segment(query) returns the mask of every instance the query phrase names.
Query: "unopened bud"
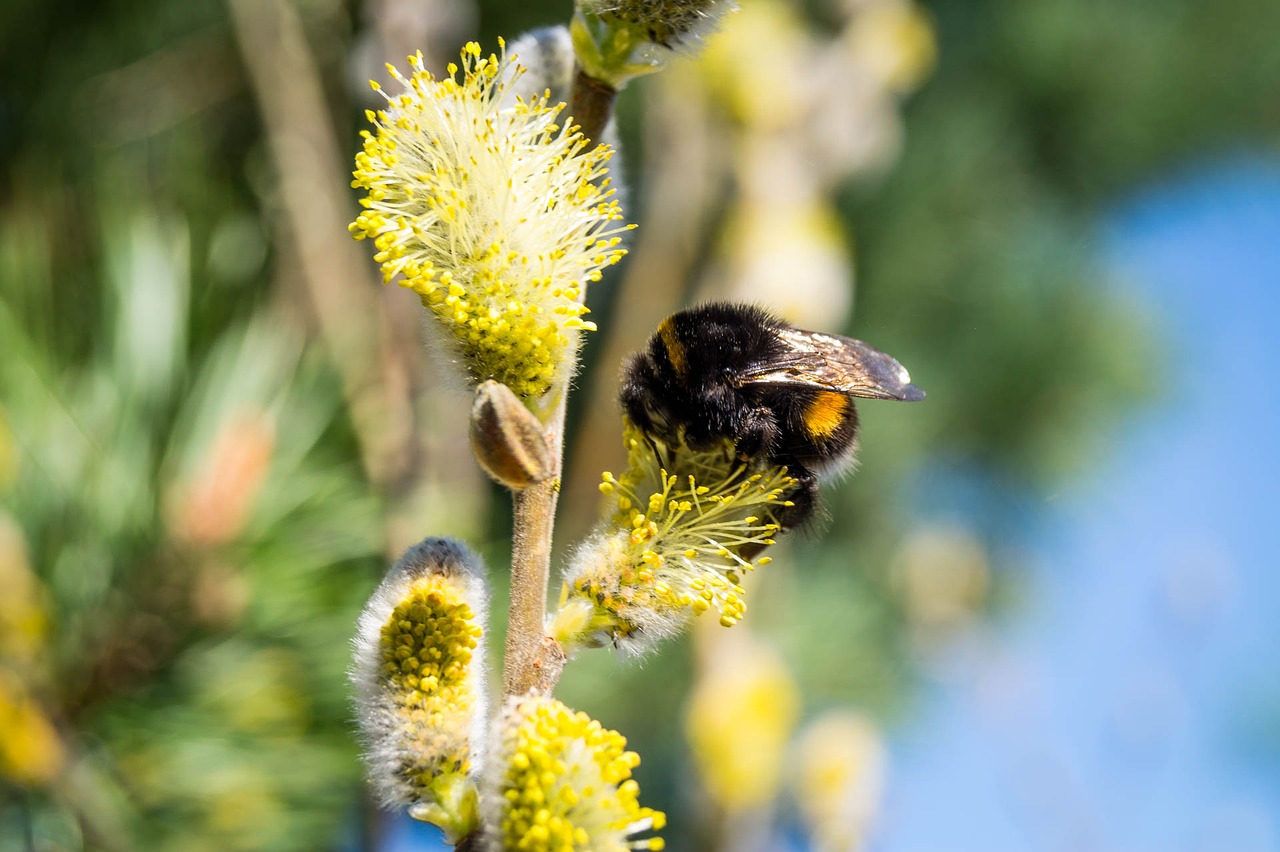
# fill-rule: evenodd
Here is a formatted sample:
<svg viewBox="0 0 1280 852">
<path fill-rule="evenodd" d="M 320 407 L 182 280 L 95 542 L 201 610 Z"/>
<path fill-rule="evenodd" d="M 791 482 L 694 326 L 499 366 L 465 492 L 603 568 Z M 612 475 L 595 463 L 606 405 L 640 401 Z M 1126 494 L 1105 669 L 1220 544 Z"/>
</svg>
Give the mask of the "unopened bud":
<svg viewBox="0 0 1280 852">
<path fill-rule="evenodd" d="M 490 379 L 478 387 L 471 414 L 470 437 L 473 453 L 479 464 L 494 480 L 512 490 L 522 490 L 532 484 L 547 479 L 552 473 L 552 458 L 545 439 L 543 426 L 507 386 Z"/>
</svg>

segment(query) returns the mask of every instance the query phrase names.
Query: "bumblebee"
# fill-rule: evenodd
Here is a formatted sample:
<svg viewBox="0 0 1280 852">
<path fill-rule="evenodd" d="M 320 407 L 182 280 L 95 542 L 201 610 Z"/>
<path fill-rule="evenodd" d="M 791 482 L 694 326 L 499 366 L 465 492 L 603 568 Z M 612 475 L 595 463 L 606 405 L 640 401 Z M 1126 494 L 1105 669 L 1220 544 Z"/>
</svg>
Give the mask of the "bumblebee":
<svg viewBox="0 0 1280 852">
<path fill-rule="evenodd" d="M 784 465 L 797 481 L 791 507 L 777 520 L 785 530 L 803 523 L 817 510 L 818 475 L 839 470 L 851 463 L 857 446 L 858 418 L 853 398 L 919 401 L 926 396 L 896 359 L 860 341 L 841 336 L 801 330 L 755 306 L 729 303 L 710 303 L 677 312 L 662 322 L 643 350 L 632 357 L 624 368 L 620 400 L 626 416 L 647 435 L 705 450 L 727 437 L 742 457 Z"/>
</svg>

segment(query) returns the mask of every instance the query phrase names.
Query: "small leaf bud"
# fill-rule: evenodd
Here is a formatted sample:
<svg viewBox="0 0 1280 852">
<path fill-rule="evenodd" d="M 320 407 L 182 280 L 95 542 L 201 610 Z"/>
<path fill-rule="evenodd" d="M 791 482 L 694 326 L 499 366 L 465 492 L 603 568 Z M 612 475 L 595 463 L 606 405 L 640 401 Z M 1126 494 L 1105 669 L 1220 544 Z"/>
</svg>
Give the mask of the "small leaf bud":
<svg viewBox="0 0 1280 852">
<path fill-rule="evenodd" d="M 491 380 L 482 383 L 478 388 L 471 412 L 470 439 L 475 459 L 491 478 L 510 489 L 518 491 L 551 475 L 553 463 L 541 423 L 507 386 Z"/>
</svg>

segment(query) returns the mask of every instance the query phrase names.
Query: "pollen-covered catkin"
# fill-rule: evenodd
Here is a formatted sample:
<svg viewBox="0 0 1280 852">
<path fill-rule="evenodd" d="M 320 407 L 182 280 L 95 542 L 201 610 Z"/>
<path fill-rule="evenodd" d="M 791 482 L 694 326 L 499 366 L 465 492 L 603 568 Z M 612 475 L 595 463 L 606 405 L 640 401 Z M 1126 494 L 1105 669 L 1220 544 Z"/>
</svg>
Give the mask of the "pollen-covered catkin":
<svg viewBox="0 0 1280 852">
<path fill-rule="evenodd" d="M 435 319 L 440 341 L 474 386 L 488 379 L 499 381 L 532 406 L 548 408 L 573 373 L 581 332 L 596 327 L 585 319 L 584 289 L 625 254 L 620 237 L 628 229 L 608 176 L 609 146 L 589 144 L 562 116 L 563 104 L 551 102 L 545 91 L 525 99 L 505 97 L 524 72 L 502 55 L 484 55 L 473 41 L 462 52 L 461 65 L 450 65 L 450 75 L 438 80 L 423 67 L 421 54 L 411 57 L 409 77 L 389 65 L 400 91 L 384 92 L 385 108 L 367 113 L 374 130 L 362 131 L 363 150 L 357 154 L 353 186 L 365 190 L 361 212 L 349 228 L 355 238 L 372 240 L 384 279 L 415 291 Z"/>
<path fill-rule="evenodd" d="M 639 805 L 639 788 L 630 771 L 641 762 L 637 754 L 626 750 L 626 738 L 550 697 L 531 694 L 510 700 L 499 721 L 499 736 L 483 799 L 488 846 L 491 852 L 514 850 L 554 850 L 568 852 L 614 852 L 664 849 L 664 841 L 658 837 L 639 838 L 635 836 L 665 827 L 665 814 Z"/>
<path fill-rule="evenodd" d="M 788 498 L 797 481 L 783 467 L 764 460 L 742 460 L 728 441 L 704 451 L 646 436 L 628 421 L 624 433 L 629 455 L 627 471 L 619 478 L 605 472 L 599 489 L 612 497 L 610 514 L 574 556 L 566 578 L 562 605 L 551 620 L 551 634 L 567 649 L 611 643 L 633 653 L 645 652 L 661 639 L 679 633 L 691 617 L 715 609 L 723 626 L 735 625 L 746 612 L 742 575 L 771 561 L 769 557 L 743 558 L 773 544 L 780 527 L 775 515 L 790 504 Z"/>
</svg>

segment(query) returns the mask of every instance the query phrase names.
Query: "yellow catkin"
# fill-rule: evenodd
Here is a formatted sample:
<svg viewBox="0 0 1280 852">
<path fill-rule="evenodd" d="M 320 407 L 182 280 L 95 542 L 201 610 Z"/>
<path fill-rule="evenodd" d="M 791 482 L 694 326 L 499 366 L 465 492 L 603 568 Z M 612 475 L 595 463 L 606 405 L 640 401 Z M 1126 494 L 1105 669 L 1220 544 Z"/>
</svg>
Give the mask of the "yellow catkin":
<svg viewBox="0 0 1280 852">
<path fill-rule="evenodd" d="M 425 790 L 444 772 L 468 772 L 470 763 L 468 735 L 476 700 L 474 687 L 468 678 L 474 650 L 482 634 L 471 607 L 461 596 L 454 580 L 448 577 L 432 576 L 415 581 L 383 627 L 380 645 L 382 684 L 403 722 L 405 735 L 415 741 L 414 748 L 406 749 L 402 773 L 409 784 Z"/>
<path fill-rule="evenodd" d="M 474 829 L 478 819 L 478 792 L 471 774 L 486 721 L 483 653 L 485 601 L 482 563 L 467 548 L 450 539 L 428 538 L 408 550 L 373 593 L 359 621 L 352 672 L 369 779 L 380 799 L 389 806 L 408 807 L 411 815 L 443 827 L 447 835 L 458 840 Z"/>
<path fill-rule="evenodd" d="M 663 850 L 664 842 L 658 837 L 635 839 L 633 835 L 665 827 L 665 814 L 639 805 L 639 788 L 630 773 L 640 762 L 637 754 L 626 750 L 626 738 L 582 713 L 573 711 L 560 702 L 546 697 L 528 696 L 510 704 L 502 722 L 502 776 L 495 800 L 499 804 L 498 824 L 503 850 L 624 852 L 631 849 Z"/>
<path fill-rule="evenodd" d="M 746 609 L 741 577 L 769 558 L 750 561 L 741 555 L 772 543 L 780 528 L 774 516 L 796 483 L 781 466 L 740 460 L 730 444 L 702 451 L 645 438 L 628 422 L 624 434 L 629 452 L 628 470 L 619 477 L 604 473 L 601 490 L 614 497 L 611 515 L 575 559 L 566 582 L 568 599 L 590 602 L 594 613 L 585 619 L 579 605 L 553 620 L 552 632 L 564 645 L 634 642 L 630 649 L 638 650 L 678 629 L 689 616 L 716 609 L 721 625 L 732 626 L 742 619 Z"/>
<path fill-rule="evenodd" d="M 544 95 L 525 101 L 504 96 L 523 70 L 504 56 L 484 54 L 474 42 L 464 48 L 460 65 L 450 65 L 450 76 L 438 79 L 424 69 L 421 53 L 409 58 L 409 77 L 388 66 L 401 92 L 382 92 L 387 106 L 370 114 L 373 130 L 362 131 L 363 149 L 356 155 L 353 186 L 365 190 L 361 212 L 349 228 L 355 238 L 372 240 L 384 279 L 413 290 L 438 322 L 445 344 L 457 354 L 472 383 L 495 379 L 526 400 L 542 396 L 570 376 L 581 330 L 593 330 L 583 299 L 586 286 L 624 256 L 620 235 L 629 228 L 607 177 L 611 150 L 606 144 L 592 148 L 576 129 L 559 122 L 564 104 L 551 104 Z"/>
</svg>

